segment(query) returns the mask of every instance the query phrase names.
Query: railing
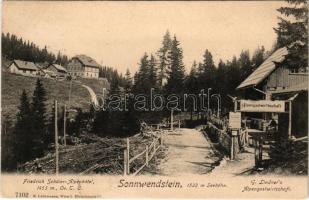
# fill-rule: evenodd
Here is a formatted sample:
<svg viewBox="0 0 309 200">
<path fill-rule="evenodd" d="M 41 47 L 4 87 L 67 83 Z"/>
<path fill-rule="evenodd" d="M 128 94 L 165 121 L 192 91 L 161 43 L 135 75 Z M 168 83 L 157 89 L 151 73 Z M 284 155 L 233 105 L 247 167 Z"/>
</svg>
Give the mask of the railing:
<svg viewBox="0 0 309 200">
<path fill-rule="evenodd" d="M 147 124 L 148 126 L 156 129 L 157 130 L 161 130 L 163 128 L 171 128 L 171 122 L 163 122 L 165 123 L 153 124 Z M 175 121 L 172 123 L 172 125 L 174 128 L 175 126 L 179 128 L 181 127 L 181 121 L 179 120 Z"/>
<path fill-rule="evenodd" d="M 127 147 L 124 151 L 124 175 L 128 175 L 132 174 L 133 176 L 138 174 L 144 167 L 149 165 L 149 163 L 152 159 L 156 153 L 159 148 L 162 147 L 163 143 L 162 131 L 160 135 L 158 138 L 154 138 L 152 143 L 148 146 L 147 144 L 145 150 L 136 155 L 131 158 L 130 157 L 130 142 L 128 137 L 127 140 Z M 133 161 L 143 156 L 144 156 L 145 156 L 145 163 L 134 172 L 131 172 L 130 170 L 130 166 Z"/>
<path fill-rule="evenodd" d="M 224 128 L 228 127 L 228 122 L 227 118 L 226 120 L 221 119 L 223 118 L 218 118 L 214 116 L 211 116 L 208 118 L 209 122 L 210 122 L 216 126 L 217 128 L 222 129 L 226 129 Z"/>
</svg>

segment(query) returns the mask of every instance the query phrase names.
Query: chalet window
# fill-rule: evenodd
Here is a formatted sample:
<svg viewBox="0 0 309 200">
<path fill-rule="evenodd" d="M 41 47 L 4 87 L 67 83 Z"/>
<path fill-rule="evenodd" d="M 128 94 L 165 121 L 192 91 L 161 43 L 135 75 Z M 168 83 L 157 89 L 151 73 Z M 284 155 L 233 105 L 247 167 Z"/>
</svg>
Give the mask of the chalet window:
<svg viewBox="0 0 309 200">
<path fill-rule="evenodd" d="M 301 68 L 292 69 L 290 70 L 290 74 L 308 74 L 308 70 L 309 72 L 308 67 L 299 67 Z"/>
</svg>

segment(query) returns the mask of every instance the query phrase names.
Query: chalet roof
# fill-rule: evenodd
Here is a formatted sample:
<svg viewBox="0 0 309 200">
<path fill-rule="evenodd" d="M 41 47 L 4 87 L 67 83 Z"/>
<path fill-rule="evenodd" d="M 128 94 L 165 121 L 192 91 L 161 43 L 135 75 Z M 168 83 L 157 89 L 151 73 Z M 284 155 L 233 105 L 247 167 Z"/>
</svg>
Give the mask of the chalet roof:
<svg viewBox="0 0 309 200">
<path fill-rule="evenodd" d="M 255 86 L 263 81 L 266 77 L 270 75 L 276 67 L 276 63 L 280 63 L 284 60 L 286 55 L 288 55 L 288 50 L 286 47 L 282 47 L 284 48 L 281 48 L 276 51 L 261 64 L 258 68 L 241 83 L 237 88 L 238 89 L 244 88 L 252 86 Z"/>
<path fill-rule="evenodd" d="M 58 64 L 52 64 L 58 71 L 67 72 L 67 70 L 62 66 Z"/>
<path fill-rule="evenodd" d="M 49 65 L 49 63 L 47 62 L 38 62 L 40 63 L 36 63 L 36 66 L 40 69 L 46 69 Z"/>
<path fill-rule="evenodd" d="M 32 62 L 19 60 L 13 60 L 13 61 L 19 69 L 29 70 L 33 70 L 34 71 L 38 70 L 37 66 Z"/>
<path fill-rule="evenodd" d="M 88 56 L 84 55 L 78 55 L 73 58 L 77 58 L 83 65 L 92 67 L 99 68 L 100 66 L 95 60 Z"/>
</svg>

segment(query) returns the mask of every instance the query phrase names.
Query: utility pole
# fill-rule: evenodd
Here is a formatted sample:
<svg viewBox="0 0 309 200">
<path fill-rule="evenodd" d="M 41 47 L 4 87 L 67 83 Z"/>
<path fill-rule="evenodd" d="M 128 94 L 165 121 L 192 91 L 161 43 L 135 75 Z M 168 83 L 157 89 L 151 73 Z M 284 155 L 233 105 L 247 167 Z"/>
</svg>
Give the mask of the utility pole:
<svg viewBox="0 0 309 200">
<path fill-rule="evenodd" d="M 55 119 L 54 123 L 55 127 L 54 126 L 55 130 L 55 151 L 56 167 L 56 175 L 60 174 L 59 173 L 59 158 L 58 147 L 59 149 L 58 144 L 58 133 L 57 118 L 57 100 L 55 100 L 54 107 L 55 107 L 55 111 L 54 115 L 55 115 L 54 119 Z"/>
<path fill-rule="evenodd" d="M 72 77 L 71 77 L 69 91 L 69 100 L 68 107 L 70 108 L 71 97 L 72 83 Z"/>
<path fill-rule="evenodd" d="M 64 122 L 63 127 L 64 127 L 63 131 L 64 137 L 64 146 L 66 146 L 66 111 L 67 113 L 66 108 L 66 104 L 64 104 Z"/>
</svg>

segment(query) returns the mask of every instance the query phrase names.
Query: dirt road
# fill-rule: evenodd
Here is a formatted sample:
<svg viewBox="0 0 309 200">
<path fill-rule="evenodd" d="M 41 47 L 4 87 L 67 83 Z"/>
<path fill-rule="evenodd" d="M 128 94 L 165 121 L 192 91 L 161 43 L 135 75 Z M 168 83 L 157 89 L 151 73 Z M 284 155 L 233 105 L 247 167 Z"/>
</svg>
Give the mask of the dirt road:
<svg viewBox="0 0 309 200">
<path fill-rule="evenodd" d="M 220 157 L 218 153 L 211 144 L 209 140 L 199 131 L 195 129 L 179 129 L 174 132 L 166 133 L 164 136 L 164 144 L 168 146 L 165 158 L 161 161 L 158 167 L 158 174 L 163 175 L 169 175 L 173 176 L 189 174 L 196 174 L 194 175 L 209 173 L 215 166 L 219 164 Z"/>
</svg>

